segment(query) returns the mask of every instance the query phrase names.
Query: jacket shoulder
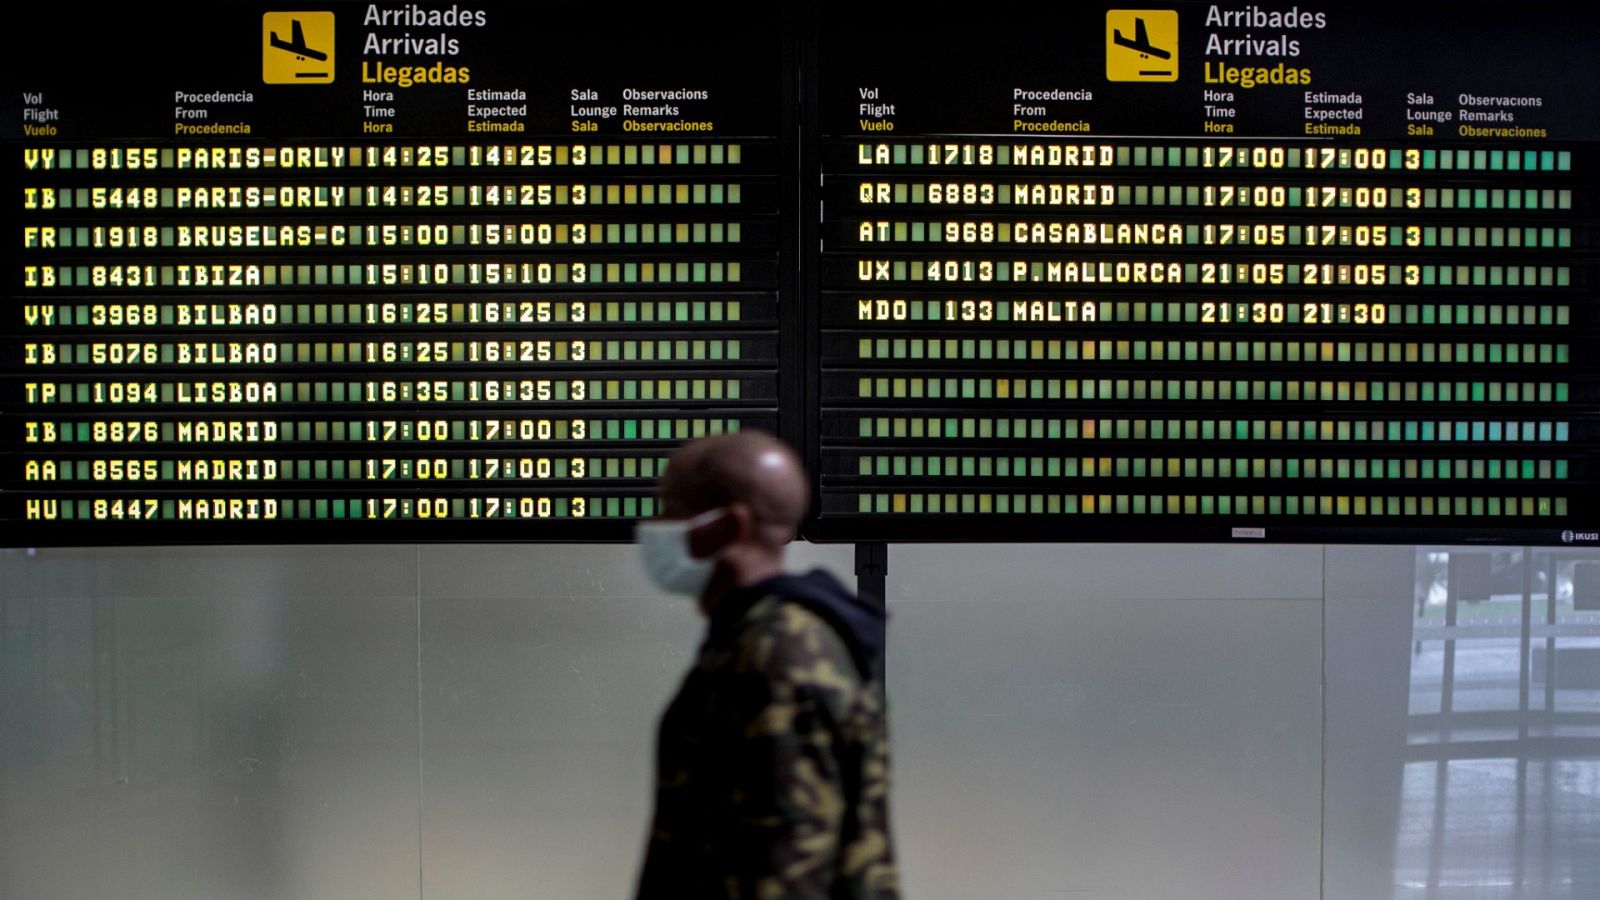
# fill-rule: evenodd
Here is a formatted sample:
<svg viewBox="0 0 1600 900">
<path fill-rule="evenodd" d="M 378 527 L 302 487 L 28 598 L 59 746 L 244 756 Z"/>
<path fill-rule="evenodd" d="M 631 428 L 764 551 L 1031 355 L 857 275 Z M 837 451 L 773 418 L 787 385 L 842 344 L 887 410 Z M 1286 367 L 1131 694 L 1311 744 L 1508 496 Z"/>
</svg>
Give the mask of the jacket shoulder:
<svg viewBox="0 0 1600 900">
<path fill-rule="evenodd" d="M 844 640 L 826 620 L 801 604 L 770 595 L 756 602 L 745 616 L 734 647 L 733 664 L 736 670 L 792 686 L 797 691 L 821 695 L 836 714 L 842 714 L 858 702 L 863 685 Z"/>
</svg>

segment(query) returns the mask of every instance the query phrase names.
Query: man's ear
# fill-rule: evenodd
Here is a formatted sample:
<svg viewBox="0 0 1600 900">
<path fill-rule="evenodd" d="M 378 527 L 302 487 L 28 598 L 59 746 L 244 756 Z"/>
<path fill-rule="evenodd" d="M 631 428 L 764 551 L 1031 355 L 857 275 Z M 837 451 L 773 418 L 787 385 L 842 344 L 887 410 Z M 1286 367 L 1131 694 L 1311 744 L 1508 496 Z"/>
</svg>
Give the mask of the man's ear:
<svg viewBox="0 0 1600 900">
<path fill-rule="evenodd" d="M 724 508 L 724 514 L 704 524 L 690 530 L 688 534 L 688 543 L 691 554 L 697 558 L 706 558 L 732 544 L 750 538 L 754 525 L 753 515 L 748 505 L 735 501 Z"/>
</svg>

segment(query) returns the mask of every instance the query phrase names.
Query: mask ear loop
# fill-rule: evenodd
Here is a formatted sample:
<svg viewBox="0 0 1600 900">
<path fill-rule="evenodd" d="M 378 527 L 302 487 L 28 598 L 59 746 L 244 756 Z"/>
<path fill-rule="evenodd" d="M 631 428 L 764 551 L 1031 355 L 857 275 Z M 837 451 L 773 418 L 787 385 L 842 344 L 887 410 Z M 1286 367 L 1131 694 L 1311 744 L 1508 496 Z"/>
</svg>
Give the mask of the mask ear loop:
<svg viewBox="0 0 1600 900">
<path fill-rule="evenodd" d="M 715 555 L 705 557 L 693 556 L 691 532 L 706 525 L 710 524 L 727 515 L 728 511 L 726 507 L 717 507 L 704 511 L 683 521 L 685 541 L 690 543 L 689 551 L 692 559 L 701 560 L 710 560 L 715 559 Z"/>
<path fill-rule="evenodd" d="M 686 520 L 688 527 L 692 529 L 700 527 L 728 514 L 728 509 L 724 506 L 706 510 Z"/>
</svg>

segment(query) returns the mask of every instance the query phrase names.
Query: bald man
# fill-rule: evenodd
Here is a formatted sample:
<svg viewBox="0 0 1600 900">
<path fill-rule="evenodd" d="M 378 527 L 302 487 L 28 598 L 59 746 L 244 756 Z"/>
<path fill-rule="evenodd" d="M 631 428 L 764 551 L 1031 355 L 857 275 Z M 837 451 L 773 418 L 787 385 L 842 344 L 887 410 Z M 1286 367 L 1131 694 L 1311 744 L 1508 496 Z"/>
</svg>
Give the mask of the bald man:
<svg viewBox="0 0 1600 900">
<path fill-rule="evenodd" d="M 877 606 L 860 600 L 824 571 L 793 575 L 783 573 L 783 552 L 805 513 L 810 489 L 795 453 L 771 435 L 748 431 L 693 441 L 674 453 L 661 480 L 662 518 L 639 525 L 638 539 L 647 574 L 664 590 L 695 597 L 709 627 L 698 657 L 660 723 L 657 791 L 653 823 L 637 895 L 640 900 L 712 898 L 896 899 L 898 888 L 887 813 L 888 763 L 882 683 L 883 613 Z"/>
</svg>

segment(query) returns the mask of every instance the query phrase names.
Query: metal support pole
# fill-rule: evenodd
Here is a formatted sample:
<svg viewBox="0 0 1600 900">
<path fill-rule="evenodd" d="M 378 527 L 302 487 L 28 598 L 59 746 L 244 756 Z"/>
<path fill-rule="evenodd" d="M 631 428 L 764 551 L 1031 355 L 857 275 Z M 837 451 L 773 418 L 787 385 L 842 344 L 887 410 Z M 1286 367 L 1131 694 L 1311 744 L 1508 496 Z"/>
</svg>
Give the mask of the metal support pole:
<svg viewBox="0 0 1600 900">
<path fill-rule="evenodd" d="M 855 570 L 858 594 L 864 598 L 868 598 L 881 607 L 886 605 L 887 551 L 887 544 L 882 542 L 865 542 L 855 544 Z"/>
</svg>

